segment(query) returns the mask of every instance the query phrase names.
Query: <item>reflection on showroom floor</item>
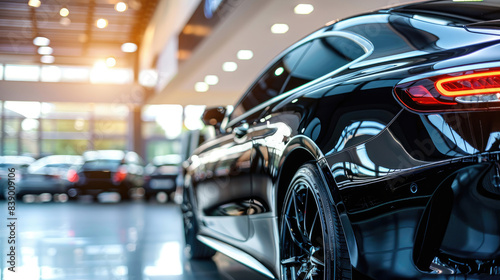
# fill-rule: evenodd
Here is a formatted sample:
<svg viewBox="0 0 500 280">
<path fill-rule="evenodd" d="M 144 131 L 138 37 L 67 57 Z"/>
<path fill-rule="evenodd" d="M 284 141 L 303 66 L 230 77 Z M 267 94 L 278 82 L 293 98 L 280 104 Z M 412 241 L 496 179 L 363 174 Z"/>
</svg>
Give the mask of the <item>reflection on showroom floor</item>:
<svg viewBox="0 0 500 280">
<path fill-rule="evenodd" d="M 24 203 L 18 202 L 16 207 L 17 227 L 16 237 L 17 261 L 15 273 L 8 271 L 5 257 L 8 232 L 6 226 L 0 229 L 2 243 L 0 279 L 126 279 L 130 280 L 153 279 L 186 280 L 195 279 L 199 280 L 210 279 L 266 279 L 257 273 L 218 253 L 211 261 L 188 261 L 182 256 L 183 240 L 181 213 L 177 205 L 170 203 L 165 204 L 153 202 L 135 201 L 115 203 L 90 203 L 84 199 L 64 203 Z M 0 209 L 7 211 L 7 203 L 0 200 Z"/>
</svg>

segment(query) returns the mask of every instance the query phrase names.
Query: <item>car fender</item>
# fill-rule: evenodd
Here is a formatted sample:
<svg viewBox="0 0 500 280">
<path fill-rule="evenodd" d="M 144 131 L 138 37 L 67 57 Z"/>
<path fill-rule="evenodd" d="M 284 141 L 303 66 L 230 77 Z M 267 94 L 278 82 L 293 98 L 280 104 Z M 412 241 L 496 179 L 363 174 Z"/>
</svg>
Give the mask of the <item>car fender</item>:
<svg viewBox="0 0 500 280">
<path fill-rule="evenodd" d="M 357 262 L 357 244 L 352 226 L 348 217 L 337 185 L 334 180 L 329 166 L 322 152 L 313 140 L 306 136 L 298 135 L 293 137 L 287 142 L 279 160 L 277 180 L 275 186 L 275 193 L 276 213 L 279 217 L 281 209 L 279 208 L 280 202 L 285 194 L 283 190 L 287 188 L 293 176 L 300 166 L 309 161 L 315 161 L 322 174 L 322 179 L 327 187 L 330 195 L 330 200 L 335 207 L 339 216 L 347 243 L 351 261 L 354 266 Z M 286 169 L 291 168 L 291 170 Z"/>
</svg>

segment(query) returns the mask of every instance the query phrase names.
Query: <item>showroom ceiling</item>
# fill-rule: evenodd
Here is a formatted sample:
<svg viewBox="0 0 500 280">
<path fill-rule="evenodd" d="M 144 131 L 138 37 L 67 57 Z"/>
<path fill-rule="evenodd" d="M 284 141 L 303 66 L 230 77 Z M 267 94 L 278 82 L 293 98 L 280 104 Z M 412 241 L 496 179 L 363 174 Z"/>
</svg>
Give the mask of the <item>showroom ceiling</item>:
<svg viewBox="0 0 500 280">
<path fill-rule="evenodd" d="M 132 67 L 135 62 L 135 53 L 124 53 L 120 47 L 125 43 L 132 43 L 139 44 L 150 19 L 154 12 L 158 0 L 135 0 L 123 1 L 128 4 L 126 11 L 120 12 L 114 9 L 119 0 L 0 0 L 0 63 L 32 64 L 41 62 L 42 56 L 39 52 L 49 54 L 44 59 L 51 60 L 50 54 L 57 65 L 93 65 L 96 59 L 115 58 L 117 67 Z M 48 44 L 42 40 L 41 45 L 46 45 L 52 49 L 45 48 L 41 50 L 34 43 L 35 37 L 44 37 L 50 40 Z M 96 27 L 99 19 L 107 19 L 107 26 L 103 28 Z M 66 16 L 65 12 L 69 12 Z"/>
<path fill-rule="evenodd" d="M 116 68 L 134 68 L 136 76 L 143 70 L 156 69 L 159 84 L 155 89 L 156 93 L 144 102 L 151 104 L 209 105 L 208 106 L 233 104 L 271 59 L 294 42 L 328 22 L 353 15 L 416 0 L 376 0 L 364 1 L 362 6 L 357 1 L 344 2 L 340 5 L 333 0 L 223 0 L 221 7 L 230 6 L 229 12 L 220 13 L 220 23 L 202 34 L 205 38 L 190 53 L 189 59 L 177 64 L 182 50 L 177 50 L 179 35 L 196 35 L 201 33 L 189 29 L 188 21 L 197 6 L 220 1 L 194 0 L 121 0 L 128 4 L 127 11 L 119 12 L 114 7 L 120 0 L 0 0 L 0 64 L 40 64 L 43 56 L 38 53 L 39 47 L 34 45 L 35 37 L 45 37 L 49 39 L 54 61 L 51 65 L 92 66 L 96 61 L 110 57 L 116 58 Z M 209 85 L 204 92 L 198 92 L 195 86 L 206 81 L 208 77 L 217 76 L 218 83 Z M 297 14 L 294 8 L 303 3 L 312 5 L 314 9 L 307 14 Z M 272 34 L 271 27 L 275 24 L 288 24 L 288 32 L 281 34 Z M 136 52 L 126 53 L 121 50 L 122 45 L 127 42 L 136 43 L 139 48 Z M 22 100 L 38 100 L 47 94 L 33 92 Z M 251 59 L 241 59 L 237 56 L 240 50 L 253 52 Z M 238 67 L 232 71 L 225 71 L 222 66 L 227 62 L 234 62 Z M 104 28 L 97 28 L 97 21 L 102 18 L 107 19 L 108 25 Z M 25 89 L 11 89 L 9 98 L 18 98 L 18 92 Z M 60 14 L 62 8 L 67 8 L 69 13 L 66 17 Z M 40 3 L 40 7 L 29 7 L 28 2 Z M 55 93 L 54 97 L 66 95 Z M 173 56 L 163 56 L 168 52 Z"/>
<path fill-rule="evenodd" d="M 228 1 L 237 3 L 233 9 L 210 34 L 193 52 L 188 61 L 180 65 L 175 77 L 164 87 L 160 88 L 155 96 L 148 100 L 148 103 L 164 104 L 199 105 L 213 106 L 234 104 L 241 96 L 256 77 L 277 54 L 295 42 L 329 22 L 386 7 L 416 1 L 414 0 L 383 0 L 349 1 L 345 2 L 326 0 L 274 0 Z M 208 77 L 217 76 L 218 83 L 202 87 L 202 92 L 197 91 L 196 85 L 203 84 Z M 306 14 L 296 13 L 296 7 L 301 4 L 308 4 L 313 6 L 313 10 Z M 276 24 L 286 24 L 289 29 L 284 33 L 272 33 L 272 27 Z M 252 59 L 238 59 L 239 50 L 250 50 L 253 54 Z M 223 66 L 227 62 L 234 62 L 237 68 L 232 71 L 224 71 Z"/>
</svg>

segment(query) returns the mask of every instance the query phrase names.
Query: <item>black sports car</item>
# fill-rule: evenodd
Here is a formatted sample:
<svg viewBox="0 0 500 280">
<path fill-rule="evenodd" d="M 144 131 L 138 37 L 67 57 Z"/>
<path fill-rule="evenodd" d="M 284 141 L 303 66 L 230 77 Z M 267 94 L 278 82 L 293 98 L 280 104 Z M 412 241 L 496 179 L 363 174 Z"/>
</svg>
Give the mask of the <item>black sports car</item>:
<svg viewBox="0 0 500 280">
<path fill-rule="evenodd" d="M 155 156 L 153 159 L 145 168 L 145 177 L 144 190 L 145 192 L 144 197 L 147 201 L 154 197 L 159 201 L 162 193 L 165 195 L 165 201 L 169 200 L 172 195 L 176 190 L 178 181 L 183 179 L 180 178 L 181 170 L 180 165 L 182 161 L 180 155 L 174 154 L 169 154 L 171 155 Z"/>
<path fill-rule="evenodd" d="M 200 146 L 186 163 L 183 209 L 187 255 L 193 258 L 211 257 L 216 249 L 272 278 L 291 279 L 500 279 L 500 20 L 500 1 L 435 1 L 410 4 L 353 17 L 327 25 L 287 49 L 273 61 L 231 110 L 222 107 L 206 110 L 203 121 L 216 127 L 218 135 Z"/>
<path fill-rule="evenodd" d="M 98 198 L 99 194 L 106 192 L 114 192 L 119 193 L 122 200 L 130 198 L 144 183 L 144 172 L 143 161 L 137 153 L 131 151 L 111 150 L 98 150 L 94 151 L 87 151 L 83 153 L 84 164 L 77 171 L 71 170 L 68 174 L 68 179 L 72 184 L 67 191 L 70 198 L 76 198 L 81 195 L 91 195 L 95 198 Z"/>
</svg>

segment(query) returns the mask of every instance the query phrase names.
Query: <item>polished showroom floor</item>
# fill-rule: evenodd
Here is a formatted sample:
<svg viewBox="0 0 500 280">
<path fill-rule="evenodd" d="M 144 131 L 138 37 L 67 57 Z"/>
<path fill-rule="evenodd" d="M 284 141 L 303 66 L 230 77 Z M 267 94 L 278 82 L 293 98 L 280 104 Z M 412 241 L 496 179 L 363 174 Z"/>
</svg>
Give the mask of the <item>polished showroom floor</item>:
<svg viewBox="0 0 500 280">
<path fill-rule="evenodd" d="M 113 203 L 100 203 L 81 200 L 64 203 L 17 203 L 15 212 L 16 232 L 14 237 L 16 241 L 16 273 L 9 271 L 7 262 L 10 231 L 8 227 L 7 205 L 5 201 L 0 201 L 0 209 L 2 220 L 2 226 L 0 230 L 2 253 L 0 257 L 1 268 L 0 279 L 61 279 L 76 280 L 121 279 L 138 280 L 143 279 L 192 280 L 216 279 L 255 280 L 266 279 L 248 268 L 218 253 L 211 261 L 189 261 L 184 258 L 182 252 L 183 237 L 180 211 L 177 205 L 170 203 L 165 204 L 153 202 L 136 201 Z"/>
</svg>

